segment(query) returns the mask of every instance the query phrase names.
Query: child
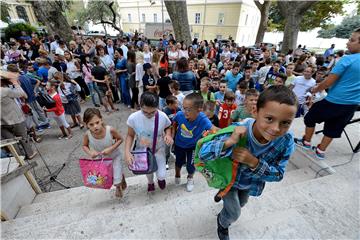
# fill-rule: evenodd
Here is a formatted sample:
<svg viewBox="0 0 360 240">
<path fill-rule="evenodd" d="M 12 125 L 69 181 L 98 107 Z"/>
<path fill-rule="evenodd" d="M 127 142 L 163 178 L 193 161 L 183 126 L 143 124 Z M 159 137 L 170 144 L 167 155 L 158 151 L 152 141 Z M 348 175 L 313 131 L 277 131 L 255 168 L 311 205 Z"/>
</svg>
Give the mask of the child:
<svg viewBox="0 0 360 240">
<path fill-rule="evenodd" d="M 219 91 L 219 86 L 220 82 L 219 78 L 215 77 L 217 78 L 213 78 L 211 82 L 211 85 L 209 89 L 210 92 L 215 93 L 218 91 Z"/>
<path fill-rule="evenodd" d="M 143 65 L 143 69 L 145 73 L 142 79 L 143 85 L 143 92 L 149 91 L 155 93 L 156 93 L 157 89 L 157 88 L 154 76 L 152 74 L 152 67 L 150 63 L 146 63 Z"/>
<path fill-rule="evenodd" d="M 180 85 L 178 81 L 174 80 L 172 80 L 171 82 L 170 80 L 169 87 L 170 91 L 172 94 L 172 95 L 176 97 L 178 101 L 179 106 L 182 110 L 182 104 L 185 97 L 183 93 L 180 90 Z"/>
<path fill-rule="evenodd" d="M 224 99 L 224 103 L 220 106 L 219 115 L 218 113 L 219 122 L 219 126 L 220 128 L 224 128 L 228 126 L 230 121 L 230 117 L 232 113 L 236 110 L 237 106 L 238 105 L 234 104 L 235 100 L 235 94 L 231 91 L 227 91 L 225 94 Z"/>
<path fill-rule="evenodd" d="M 159 104 L 159 98 L 155 93 L 149 92 L 145 92 L 141 95 L 140 104 L 141 110 L 131 114 L 128 118 L 127 123 L 128 127 L 128 131 L 125 144 L 125 160 L 129 166 L 133 163 L 134 157 L 131 152 L 132 146 L 136 136 L 135 150 L 148 148 L 152 149 L 154 129 L 155 119 L 155 114 L 158 113 L 158 132 L 157 136 L 156 149 L 154 154 L 156 158 L 158 169 L 156 173 L 160 189 L 165 189 L 166 185 L 165 176 L 166 178 L 166 168 L 165 149 L 164 145 L 170 145 L 174 142 L 171 133 L 171 122 L 164 112 L 159 111 L 157 108 Z M 148 187 L 147 191 L 151 192 L 155 191 L 154 174 L 146 174 L 148 181 Z"/>
<path fill-rule="evenodd" d="M 297 107 L 297 102 L 296 97 L 293 92 L 284 86 L 272 86 L 262 92 L 257 103 L 257 109 L 255 112 L 255 119 L 250 119 L 242 123 L 236 123 L 237 126 L 232 134 L 222 135 L 212 141 L 203 144 L 199 152 L 199 156 L 202 161 L 209 161 L 222 157 L 230 157 L 235 161 L 240 163 L 242 167 L 238 170 L 235 182 L 231 189 L 223 199 L 223 208 L 217 216 L 217 231 L 219 239 L 229 239 L 228 227 L 240 217 L 241 209 L 247 202 L 249 195 L 253 196 L 257 196 L 261 195 L 266 181 L 281 181 L 284 175 L 285 169 L 289 159 L 294 150 L 294 143 L 293 136 L 288 131 L 296 113 Z M 246 148 L 235 147 L 241 137 L 246 137 Z"/>
<path fill-rule="evenodd" d="M 235 93 L 235 102 L 237 106 L 240 106 L 244 104 L 245 94 L 246 90 L 248 89 L 248 85 L 247 82 L 243 81 L 239 83 L 237 87 L 238 87 L 238 88 Z"/>
<path fill-rule="evenodd" d="M 244 105 L 242 106 L 238 106 L 238 107 L 231 115 L 230 123 L 235 122 L 240 122 L 245 119 L 247 118 L 251 118 L 253 112 L 256 107 L 257 102 L 259 95 L 258 91 L 254 89 L 250 89 L 246 91 L 245 96 Z"/>
<path fill-rule="evenodd" d="M 293 72 L 295 68 L 295 67 L 294 63 L 289 63 L 286 68 L 286 71 L 287 79 L 285 83 L 285 86 L 289 87 L 293 82 L 295 78 L 295 74 L 294 76 Z"/>
<path fill-rule="evenodd" d="M 227 84 L 225 80 L 221 80 L 220 83 L 219 87 L 219 91 L 218 91 L 214 94 L 216 103 L 216 107 L 215 114 L 217 115 L 221 104 L 223 103 L 224 99 L 225 92 L 227 88 Z"/>
<path fill-rule="evenodd" d="M 53 79 L 53 80 L 48 81 L 46 88 L 48 92 L 48 93 L 54 100 L 56 105 L 52 108 L 48 109 L 45 107 L 43 108 L 45 112 L 52 112 L 53 114 L 53 118 L 57 123 L 62 133 L 62 135 L 58 137 L 59 140 L 64 138 L 69 140 L 72 136 L 72 134 L 70 126 L 66 120 L 65 116 L 65 112 L 61 99 L 59 95 L 56 91 L 57 88 L 60 83 L 59 81 Z M 68 133 L 66 133 L 65 128 L 67 129 Z"/>
<path fill-rule="evenodd" d="M 286 74 L 282 73 L 279 73 L 278 76 L 277 75 L 274 81 L 274 85 L 285 85 L 285 83 L 287 78 Z"/>
<path fill-rule="evenodd" d="M 162 109 L 166 106 L 166 99 L 167 97 L 172 95 L 169 88 L 169 82 L 171 81 L 170 77 L 166 76 L 166 69 L 162 68 L 159 69 L 159 74 L 161 78 L 157 81 L 157 85 L 159 89 L 159 94 L 160 104 L 159 108 Z"/>
<path fill-rule="evenodd" d="M 210 83 L 209 78 L 207 77 L 202 77 L 200 81 L 200 91 L 202 96 L 204 100 L 204 102 L 211 101 L 215 101 L 214 93 L 209 91 Z"/>
<path fill-rule="evenodd" d="M 173 120 L 177 112 L 181 111 L 181 109 L 177 106 L 179 106 L 177 98 L 174 96 L 171 95 L 166 98 L 166 102 L 167 106 L 165 107 L 163 111 L 164 111 L 170 120 L 173 125 Z M 169 169 L 168 162 L 170 156 L 170 152 L 171 146 L 166 145 L 165 148 L 166 167 L 167 171 Z"/>
<path fill-rule="evenodd" d="M 204 112 L 211 122 L 215 127 L 219 127 L 219 121 L 218 117 L 215 113 L 216 108 L 216 104 L 215 103 L 211 101 L 207 101 L 204 105 L 203 110 Z"/>
<path fill-rule="evenodd" d="M 88 130 L 83 138 L 83 151 L 87 154 L 92 158 L 96 158 L 100 156 L 113 158 L 113 183 L 116 187 L 115 196 L 121 198 L 123 195 L 122 190 L 126 189 L 126 183 L 124 175 L 122 174 L 121 163 L 121 154 L 119 146 L 123 142 L 123 138 L 121 136 L 113 127 L 106 125 L 103 121 L 102 115 L 98 109 L 94 108 L 89 108 L 85 110 L 83 117 L 85 123 Z"/>
<path fill-rule="evenodd" d="M 186 164 L 187 172 L 188 172 L 186 188 L 188 192 L 192 191 L 194 187 L 193 175 L 195 171 L 194 162 L 194 152 L 197 141 L 202 137 L 203 132 L 214 128 L 210 121 L 202 111 L 204 100 L 200 94 L 196 93 L 191 93 L 184 98 L 183 107 L 183 111 L 178 112 L 174 119 L 176 132 L 176 136 L 174 130 L 172 133 L 173 137 L 175 134 L 175 153 L 176 157 L 175 170 L 175 184 L 180 184 L 181 178 L 180 172 L 183 165 Z"/>
</svg>

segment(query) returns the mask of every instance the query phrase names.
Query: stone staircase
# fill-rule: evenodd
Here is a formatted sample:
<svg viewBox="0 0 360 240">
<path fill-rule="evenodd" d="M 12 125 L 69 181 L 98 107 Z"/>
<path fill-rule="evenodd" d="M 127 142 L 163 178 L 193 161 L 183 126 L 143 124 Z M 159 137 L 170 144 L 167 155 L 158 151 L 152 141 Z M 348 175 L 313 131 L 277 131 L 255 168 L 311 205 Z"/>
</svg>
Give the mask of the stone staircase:
<svg viewBox="0 0 360 240">
<path fill-rule="evenodd" d="M 167 180 L 167 187 L 164 191 L 157 188 L 155 193 L 148 194 L 146 190 L 147 186 L 145 176 L 136 176 L 127 179 L 128 187 L 125 191 L 124 197 L 120 200 L 114 197 L 114 189 L 108 190 L 93 189 L 81 187 L 41 194 L 37 195 L 32 204 L 24 206 L 20 209 L 16 219 L 1 223 L 2 239 L 119 239 L 123 238 L 160 239 L 188 239 L 192 238 L 211 239 L 217 238 L 216 231 L 216 216 L 222 207 L 222 203 L 214 203 L 213 197 L 217 191 L 208 187 L 204 178 L 197 172 L 194 177 L 195 185 L 194 191 L 190 193 L 186 192 L 185 186 L 186 178 L 184 173 L 181 185 L 174 185 L 174 172 L 169 170 Z M 290 164 L 283 180 L 278 183 L 267 183 L 264 192 L 260 198 L 250 198 L 248 204 L 243 208 L 241 217 L 230 229 L 231 238 L 255 239 L 282 238 L 350 238 L 355 237 L 354 227 L 357 223 L 350 213 L 353 202 L 347 203 L 344 198 L 351 191 L 337 175 L 330 175 L 315 179 L 315 172 L 307 167 L 299 169 Z M 340 212 L 333 216 L 333 204 L 337 205 Z M 340 223 L 343 228 L 330 227 Z M 302 156 L 294 154 L 295 159 Z M 343 231 L 343 229 L 352 229 L 352 231 Z"/>
</svg>

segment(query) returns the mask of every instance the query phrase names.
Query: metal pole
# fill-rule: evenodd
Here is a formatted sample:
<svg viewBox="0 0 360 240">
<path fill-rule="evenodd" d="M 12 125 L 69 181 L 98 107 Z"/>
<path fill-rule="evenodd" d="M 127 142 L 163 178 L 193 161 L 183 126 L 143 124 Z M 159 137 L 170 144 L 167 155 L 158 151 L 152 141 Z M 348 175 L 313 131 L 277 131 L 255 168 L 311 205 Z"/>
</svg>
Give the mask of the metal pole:
<svg viewBox="0 0 360 240">
<path fill-rule="evenodd" d="M 163 0 L 161 0 L 161 5 L 162 19 L 162 33 L 164 36 L 164 13 L 163 10 L 164 12 L 163 7 Z"/>
</svg>

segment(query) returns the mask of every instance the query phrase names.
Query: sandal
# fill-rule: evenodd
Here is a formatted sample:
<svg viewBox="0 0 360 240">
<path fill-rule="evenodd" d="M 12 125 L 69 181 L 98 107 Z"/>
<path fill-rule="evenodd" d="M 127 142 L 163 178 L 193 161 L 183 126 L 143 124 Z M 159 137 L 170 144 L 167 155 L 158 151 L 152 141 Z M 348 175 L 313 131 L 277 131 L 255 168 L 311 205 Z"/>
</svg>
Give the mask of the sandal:
<svg viewBox="0 0 360 240">
<path fill-rule="evenodd" d="M 127 188 L 127 184 L 125 179 L 124 176 L 120 184 L 123 191 L 124 190 Z"/>
<path fill-rule="evenodd" d="M 123 197 L 123 193 L 120 185 L 116 186 L 115 196 L 118 198 L 122 198 Z"/>
<path fill-rule="evenodd" d="M 71 134 L 69 135 L 68 135 L 64 138 L 67 140 L 72 138 L 74 136 Z"/>
<path fill-rule="evenodd" d="M 58 137 L 59 140 L 63 139 L 67 137 L 66 135 L 62 135 Z"/>
</svg>

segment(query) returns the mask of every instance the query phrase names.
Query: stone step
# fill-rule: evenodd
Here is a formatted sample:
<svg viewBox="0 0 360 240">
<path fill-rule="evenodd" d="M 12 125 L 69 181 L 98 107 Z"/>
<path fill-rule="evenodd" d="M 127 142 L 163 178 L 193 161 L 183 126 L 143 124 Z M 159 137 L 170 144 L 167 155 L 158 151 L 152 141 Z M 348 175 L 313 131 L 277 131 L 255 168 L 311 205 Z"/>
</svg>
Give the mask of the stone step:
<svg viewBox="0 0 360 240">
<path fill-rule="evenodd" d="M 101 237 L 103 234 L 118 230 L 122 232 L 120 237 L 125 238 L 142 238 L 150 236 L 157 238 L 167 237 L 176 238 L 170 233 L 175 233 L 173 228 L 177 227 L 180 232 L 178 237 L 184 238 L 184 235 L 197 232 L 195 227 L 192 231 L 188 232 L 186 226 L 193 228 L 192 225 L 202 228 L 204 224 L 210 224 L 209 218 L 213 218 L 220 209 L 222 205 L 213 203 L 213 197 L 217 190 L 209 190 L 200 193 L 182 194 L 167 201 L 153 201 L 150 204 L 138 205 L 138 207 L 127 208 L 127 203 L 121 204 L 104 203 L 98 206 L 93 206 L 93 209 L 75 208 L 71 208 L 65 213 L 59 213 L 54 216 L 51 213 L 17 219 L 6 223 L 2 225 L 3 235 L 21 238 L 25 236 L 37 238 L 80 238 Z M 260 198 L 252 198 L 246 209 L 250 209 L 243 212 L 243 217 L 250 219 L 260 217 L 264 214 L 289 208 L 313 201 L 311 198 L 295 189 L 302 188 L 309 183 L 300 183 L 292 185 L 266 193 Z M 146 229 L 158 235 L 146 235 L 145 230 L 141 230 L 142 226 L 147 226 L 150 222 L 155 224 L 151 224 L 151 228 L 155 225 L 154 229 Z M 156 193 L 146 200 L 154 200 L 159 193 Z M 175 223 L 175 226 L 164 229 L 164 225 L 170 224 Z M 199 219 L 195 221 L 188 221 L 195 216 Z M 185 222 L 181 224 L 174 222 L 176 220 Z M 132 199 L 136 202 L 141 197 Z M 307 182 L 315 181 L 319 179 L 315 179 Z M 189 234 L 186 238 L 192 238 Z M 157 234 L 164 233 L 164 236 Z M 213 229 L 209 225 L 208 229 Z M 207 234 L 206 230 L 203 234 Z"/>
</svg>

